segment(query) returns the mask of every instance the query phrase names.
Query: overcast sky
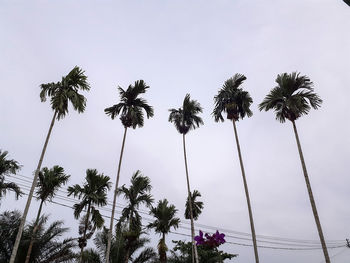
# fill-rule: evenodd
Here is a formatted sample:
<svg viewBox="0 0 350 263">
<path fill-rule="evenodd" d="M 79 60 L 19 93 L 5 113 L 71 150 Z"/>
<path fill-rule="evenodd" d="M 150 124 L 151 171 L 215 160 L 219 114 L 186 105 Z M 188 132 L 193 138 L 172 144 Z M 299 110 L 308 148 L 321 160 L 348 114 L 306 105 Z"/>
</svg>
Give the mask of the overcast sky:
<svg viewBox="0 0 350 263">
<path fill-rule="evenodd" d="M 205 207 L 197 223 L 248 233 L 250 229 L 244 192 L 232 126 L 229 122 L 215 123 L 212 117 L 213 97 L 226 79 L 238 72 L 248 77 L 243 87 L 249 91 L 254 100 L 252 118 L 245 119 L 237 124 L 251 197 L 257 234 L 296 239 L 319 240 L 306 189 L 291 123 L 278 123 L 272 112 L 259 112 L 257 106 L 274 85 L 278 73 L 299 71 L 311 78 L 317 92 L 324 101 L 322 107 L 297 121 L 297 125 L 324 233 L 326 240 L 344 240 L 350 237 L 349 178 L 350 134 L 348 99 L 350 95 L 350 7 L 340 0 L 250 1 L 239 0 L 197 1 L 180 0 L 118 1 L 0 1 L 0 147 L 23 165 L 20 175 L 31 177 L 36 166 L 53 113 L 48 102 L 41 103 L 39 97 L 39 84 L 58 81 L 76 65 L 85 70 L 92 90 L 87 93 L 87 108 L 85 113 L 80 115 L 72 110 L 66 118 L 56 122 L 44 161 L 43 166 L 62 165 L 71 177 L 69 184 L 82 183 L 87 168 L 94 168 L 115 180 L 123 132 L 123 127 L 118 119 L 112 121 L 102 110 L 118 101 L 117 86 L 125 87 L 141 78 L 151 87 L 144 96 L 155 109 L 155 117 L 145 121 L 145 127 L 128 132 L 121 174 L 121 184 L 128 184 L 132 173 L 139 169 L 152 179 L 154 200 L 166 198 L 179 209 L 178 215 L 183 219 L 186 186 L 181 137 L 168 121 L 168 109 L 180 106 L 187 92 L 205 108 L 202 115 L 205 125 L 187 135 L 187 145 L 191 188 L 201 191 Z M 322 250 L 294 251 L 259 248 L 261 263 L 324 263 Z M 48 203 L 43 211 L 51 214 L 51 220 L 63 219 L 71 228 L 70 236 L 77 236 L 77 224 L 71 209 Z M 231 262 L 244 263 L 253 262 L 254 256 L 252 247 L 227 244 L 222 247 L 227 251 L 240 255 Z M 24 210 L 25 196 L 18 203 L 10 193 L 1 203 L 0 212 L 15 208 Z M 333 263 L 349 262 L 350 249 L 329 249 Z M 28 220 L 35 216 L 38 203 L 33 201 Z M 252 244 L 245 240 L 227 238 L 231 242 Z M 183 236 L 170 235 L 167 242 L 173 239 L 187 239 Z M 189 234 L 189 230 L 180 228 L 177 232 Z M 159 237 L 151 232 L 154 245 Z M 259 242 L 263 246 L 277 246 L 273 244 Z"/>
</svg>

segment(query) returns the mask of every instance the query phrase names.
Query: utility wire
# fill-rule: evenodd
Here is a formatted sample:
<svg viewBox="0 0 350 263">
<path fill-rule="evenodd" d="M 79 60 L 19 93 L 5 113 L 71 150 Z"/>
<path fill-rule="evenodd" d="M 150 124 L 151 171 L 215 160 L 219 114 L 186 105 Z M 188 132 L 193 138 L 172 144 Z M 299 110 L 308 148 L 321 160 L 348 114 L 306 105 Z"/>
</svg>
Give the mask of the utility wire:
<svg viewBox="0 0 350 263">
<path fill-rule="evenodd" d="M 284 245 L 298 247 L 302 247 L 302 249 L 300 248 L 294 248 L 292 249 L 299 250 L 320 249 L 320 247 L 314 247 L 318 245 L 316 244 L 312 244 L 308 242 L 299 242 L 304 244 L 299 244 L 285 243 L 287 242 L 283 240 L 285 240 L 289 241 L 289 239 L 279 238 L 278 239 L 278 240 L 283 242 L 284 243 L 278 242 L 268 241 L 262 240 L 258 240 L 259 243 L 266 243 L 278 245 Z M 79 203 L 77 200 L 69 197 L 62 196 L 58 194 L 54 197 L 63 201 L 67 201 L 75 204 Z M 345 247 L 343 246 L 335 246 L 337 242 L 339 244 L 345 242 L 343 241 L 330 241 L 332 242 L 327 242 L 329 245 L 329 247 Z M 252 239 L 248 238 L 239 237 L 227 234 L 226 237 L 242 240 L 243 240 L 252 241 L 250 240 Z M 51 201 L 52 203 L 65 206 L 74 209 L 74 207 L 53 201 Z M 100 210 L 109 212 L 112 210 L 111 209 L 103 207 L 99 207 Z M 29 186 L 21 183 L 17 183 L 21 186 L 25 188 L 29 191 Z M 248 246 L 253 246 L 249 244 L 244 244 L 232 242 L 230 243 L 239 245 Z M 141 218 L 147 221 L 150 222 L 154 221 L 150 218 L 143 217 Z M 222 230 L 216 228 L 211 226 L 207 227 L 209 228 L 222 231 Z M 182 228 L 188 230 L 190 230 L 190 228 L 183 226 L 179 226 Z M 282 249 L 284 248 L 268 247 L 266 248 Z M 115 211 L 119 214 L 121 214 L 121 212 L 119 211 Z M 297 240 L 293 240 L 294 243 L 298 242 Z M 110 218 L 110 217 L 103 215 L 105 217 Z M 259 246 L 262 247 L 267 247 L 265 246 Z M 201 224 L 196 224 L 197 226 Z M 19 179 L 21 178 L 17 178 L 15 179 Z M 119 220 L 117 219 L 115 218 L 115 220 Z M 289 248 L 287 249 L 291 249 L 293 248 Z"/>
<path fill-rule="evenodd" d="M 278 237 L 263 235 L 257 235 L 258 238 L 284 242 L 301 243 L 318 245 L 319 244 L 319 240 L 312 240 L 294 239 L 290 238 Z M 250 233 L 241 232 L 223 228 L 216 227 L 198 223 L 193 224 L 199 228 L 203 228 L 222 231 L 222 232 L 229 233 L 241 236 L 245 236 L 252 237 Z M 326 243 L 331 244 L 342 243 L 345 241 L 343 240 L 328 240 Z M 144 214 L 149 215 L 149 212 L 141 209 L 137 209 L 140 214 Z M 22 175 L 17 174 L 18 175 L 24 178 L 31 179 L 33 179 L 32 178 Z M 119 204 L 115 205 L 120 208 L 124 208 L 125 204 L 123 206 Z M 190 222 L 185 221 L 181 223 L 184 224 L 190 225 Z M 68 194 L 68 191 L 58 190 L 66 194 Z M 108 206 L 112 206 L 112 202 L 108 202 Z M 31 184 L 31 181 L 25 180 L 28 182 Z M 15 174 L 14 176 L 10 176 L 16 178 Z M 21 180 L 22 179 L 18 178 L 17 179 Z M 260 242 L 262 242 L 261 239 Z M 249 239 L 252 240 L 251 238 Z"/>
</svg>

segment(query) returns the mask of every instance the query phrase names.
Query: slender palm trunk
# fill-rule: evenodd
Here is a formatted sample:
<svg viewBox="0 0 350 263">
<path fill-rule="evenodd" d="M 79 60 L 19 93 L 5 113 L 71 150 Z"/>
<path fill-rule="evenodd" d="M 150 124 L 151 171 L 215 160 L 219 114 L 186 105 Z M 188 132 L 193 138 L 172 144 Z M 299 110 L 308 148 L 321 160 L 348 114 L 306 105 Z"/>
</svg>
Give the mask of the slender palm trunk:
<svg viewBox="0 0 350 263">
<path fill-rule="evenodd" d="M 83 239 L 85 243 L 86 240 L 86 233 L 89 221 L 90 212 L 91 206 L 91 201 L 88 206 L 88 208 L 86 216 L 84 230 L 83 235 Z M 80 259 L 80 263 L 83 263 L 83 254 L 84 246 L 81 247 Z"/>
<path fill-rule="evenodd" d="M 160 259 L 160 263 L 165 263 L 167 262 L 167 258 L 165 248 L 166 247 L 165 240 L 165 233 L 162 233 L 162 238 L 161 240 L 162 246 L 160 246 L 159 253 Z"/>
<path fill-rule="evenodd" d="M 57 113 L 55 110 L 49 129 L 40 157 L 37 168 L 35 171 L 35 173 L 30 191 L 27 200 L 26 204 L 17 234 L 14 246 L 12 252 L 10 260 L 10 263 L 14 263 L 21 238 L 24 227 L 24 226 L 28 212 L 31 202 L 33 196 L 34 190 L 37 184 L 39 172 L 41 168 L 42 163 L 46 150 L 51 133 L 56 117 Z"/>
<path fill-rule="evenodd" d="M 233 124 L 236 142 L 238 154 L 239 156 L 240 164 L 242 175 L 244 186 L 247 203 L 249 215 L 251 230 L 253 242 L 255 258 L 256 263 L 259 263 L 259 259 L 257 245 L 255 229 L 254 224 L 252 211 L 250 201 L 249 193 L 245 173 L 241 152 L 238 136 L 237 130 L 236 127 L 235 120 L 232 120 Z"/>
<path fill-rule="evenodd" d="M 185 134 L 183 134 L 183 143 L 184 155 L 186 174 L 187 186 L 188 192 L 189 206 L 190 212 L 191 230 L 192 251 L 192 262 L 193 260 L 193 253 L 194 255 L 194 259 L 195 263 L 199 263 L 198 256 L 197 248 L 195 244 L 194 237 L 195 233 L 194 228 L 194 222 L 193 217 L 192 202 L 191 193 L 189 179 L 187 162 L 186 151 Z M 194 254 L 193 252 L 194 249 Z"/>
<path fill-rule="evenodd" d="M 307 171 L 306 166 L 303 155 L 299 138 L 297 130 L 295 123 L 295 121 L 292 121 L 293 125 L 293 127 L 296 139 L 300 158 L 304 175 L 305 180 L 308 192 L 311 205 L 316 224 L 323 251 L 326 263 L 330 263 L 331 262 L 329 256 L 327 248 L 322 229 L 315 202 L 313 195 L 312 190 Z"/>
<path fill-rule="evenodd" d="M 29 245 L 26 257 L 25 263 L 29 263 L 30 258 L 33 246 L 35 240 L 35 236 L 37 231 L 39 227 L 38 225 L 41 213 L 44 200 L 41 200 L 41 201 L 37 215 L 33 230 L 33 232 L 31 238 L 30 245 Z"/>
<path fill-rule="evenodd" d="M 128 245 L 126 248 L 125 259 L 125 263 L 128 263 L 129 259 L 130 249 Z M 128 221 L 129 229 L 129 234 L 131 231 L 131 223 L 132 211 L 129 216 L 129 223 Z"/>
<path fill-rule="evenodd" d="M 125 127 L 120 156 L 118 167 L 117 175 L 114 193 L 113 201 L 112 212 L 110 221 L 110 225 L 108 233 L 108 238 L 106 256 L 106 263 L 109 263 L 109 261 L 111 245 L 112 232 L 113 228 L 114 217 L 116 202 L 118 187 L 120 175 L 120 171 L 122 160 L 125 142 L 127 130 L 127 127 Z"/>
</svg>

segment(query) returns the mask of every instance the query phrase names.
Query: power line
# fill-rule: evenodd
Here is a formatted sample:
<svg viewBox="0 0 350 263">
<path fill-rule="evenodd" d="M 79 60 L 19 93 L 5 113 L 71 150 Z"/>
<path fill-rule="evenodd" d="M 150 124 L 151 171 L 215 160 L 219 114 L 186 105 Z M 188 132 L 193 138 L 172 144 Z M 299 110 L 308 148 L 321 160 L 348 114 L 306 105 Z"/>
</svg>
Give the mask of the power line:
<svg viewBox="0 0 350 263">
<path fill-rule="evenodd" d="M 267 239 L 281 241 L 281 242 L 268 241 L 264 240 L 258 240 L 258 242 L 279 245 L 285 245 L 297 247 L 301 247 L 315 249 L 320 249 L 316 246 L 320 243 L 309 240 L 302 240 L 283 238 L 275 237 L 261 236 L 257 236 L 263 239 Z M 200 226 L 208 229 L 217 230 L 223 231 L 227 233 L 234 233 L 240 235 L 247 236 L 251 235 L 243 232 L 234 231 L 201 224 L 196 224 L 196 226 Z M 80 202 L 75 199 L 57 194 L 55 198 L 76 204 Z M 226 237 L 242 240 L 251 241 L 251 238 L 247 238 L 226 234 Z M 338 240 L 332 241 L 327 241 L 328 244 L 331 244 L 331 246 L 342 243 L 342 245 L 344 241 Z M 100 207 L 99 209 L 103 211 L 110 212 L 111 210 L 110 208 Z M 154 221 L 150 218 L 143 217 L 142 215 L 142 219 L 150 222 Z M 17 183 L 25 188 L 30 188 L 29 186 L 21 183 Z M 183 226 L 180 227 L 184 229 L 189 230 L 190 228 Z M 13 178 L 18 179 L 27 182 L 29 181 L 19 178 Z M 116 206 L 120 208 L 124 208 L 120 205 Z M 122 213 L 119 211 L 115 211 L 119 214 Z M 60 191 L 64 193 L 68 193 L 69 192 Z M 52 203 L 60 204 L 61 203 L 53 202 Z M 287 243 L 291 241 L 293 243 Z M 65 205 L 69 208 L 70 206 Z M 148 215 L 150 213 L 145 213 Z M 26 176 L 21 176 L 24 177 Z M 252 245 L 247 245 L 250 246 Z"/>
<path fill-rule="evenodd" d="M 296 239 L 280 237 L 271 236 L 263 235 L 257 235 L 257 238 L 260 238 L 260 240 L 260 242 L 268 242 L 261 240 L 262 239 L 264 239 L 285 242 L 298 243 L 315 245 L 319 245 L 319 240 L 310 240 Z M 252 240 L 251 235 L 252 234 L 248 233 L 227 229 L 213 226 L 197 223 L 193 224 L 199 228 L 202 228 L 214 230 L 218 230 L 222 232 L 233 234 L 241 236 L 244 236 L 251 237 L 247 240 Z M 337 244 L 342 243 L 345 241 L 343 240 L 329 240 L 325 243 L 332 244 Z M 147 215 L 149 215 L 148 211 L 143 210 L 141 209 L 137 209 L 139 213 Z M 116 204 L 116 207 L 123 208 L 127 205 L 125 203 L 124 206 Z M 181 222 L 181 224 L 185 224 L 190 225 L 190 222 L 183 221 L 185 222 Z M 32 178 L 22 175 L 18 175 L 24 178 L 30 179 Z M 66 194 L 68 194 L 68 192 L 66 191 L 58 190 Z M 108 202 L 108 206 L 112 206 L 112 202 Z M 232 236 L 235 238 L 245 240 L 241 237 L 236 237 Z M 16 174 L 15 176 L 11 176 L 13 177 L 21 180 L 20 178 L 16 178 Z M 30 181 L 25 180 L 28 182 Z"/>
</svg>

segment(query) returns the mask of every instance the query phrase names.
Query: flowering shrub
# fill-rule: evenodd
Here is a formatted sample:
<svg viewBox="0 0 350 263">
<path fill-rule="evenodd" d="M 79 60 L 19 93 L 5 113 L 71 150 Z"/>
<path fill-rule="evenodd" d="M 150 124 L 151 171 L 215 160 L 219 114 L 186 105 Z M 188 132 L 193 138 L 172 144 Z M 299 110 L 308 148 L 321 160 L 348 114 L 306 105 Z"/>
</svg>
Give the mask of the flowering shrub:
<svg viewBox="0 0 350 263">
<path fill-rule="evenodd" d="M 203 238 L 203 232 L 201 231 L 199 231 L 199 236 L 195 236 L 196 246 L 201 245 L 212 248 L 215 248 L 226 242 L 224 238 L 225 236 L 225 234 L 221 233 L 220 234 L 218 230 L 217 232 L 211 235 L 210 235 L 207 233 L 206 233 Z"/>
</svg>

